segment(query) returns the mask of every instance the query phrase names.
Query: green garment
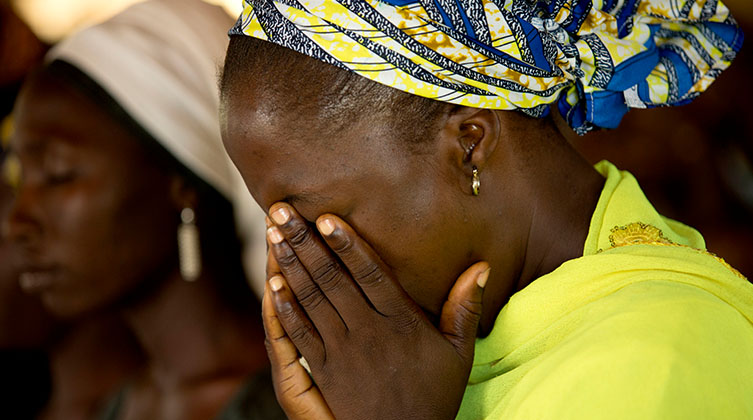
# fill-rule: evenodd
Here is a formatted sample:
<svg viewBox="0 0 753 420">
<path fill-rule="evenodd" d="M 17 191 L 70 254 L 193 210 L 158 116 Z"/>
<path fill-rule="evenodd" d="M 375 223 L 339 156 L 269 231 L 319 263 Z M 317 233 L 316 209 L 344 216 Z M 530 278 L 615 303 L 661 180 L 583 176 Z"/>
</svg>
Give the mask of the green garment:
<svg viewBox="0 0 753 420">
<path fill-rule="evenodd" d="M 474 364 L 458 419 L 582 419 L 753 419 L 753 285 L 721 259 L 705 251 L 704 239 L 693 229 L 659 215 L 644 196 L 634 178 L 605 161 L 595 166 L 607 179 L 590 225 L 583 256 L 567 262 L 514 295 L 500 312 L 490 335 L 477 340 Z"/>
</svg>

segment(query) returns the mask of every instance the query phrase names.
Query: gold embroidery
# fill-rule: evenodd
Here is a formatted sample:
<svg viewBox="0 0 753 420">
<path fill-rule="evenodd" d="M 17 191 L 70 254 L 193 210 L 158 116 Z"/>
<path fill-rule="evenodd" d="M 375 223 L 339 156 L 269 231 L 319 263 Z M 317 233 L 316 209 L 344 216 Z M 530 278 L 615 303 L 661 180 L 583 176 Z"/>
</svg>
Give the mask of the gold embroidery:
<svg viewBox="0 0 753 420">
<path fill-rule="evenodd" d="M 665 237 L 661 230 L 653 226 L 639 222 L 635 222 L 624 226 L 616 226 L 611 229 L 612 234 L 608 237 L 612 247 L 616 247 L 628 245 L 652 243 L 673 244 L 671 240 Z"/>
<path fill-rule="evenodd" d="M 696 252 L 712 257 L 728 269 L 736 276 L 747 281 L 747 277 L 733 267 L 722 258 L 711 252 L 676 243 L 665 237 L 662 231 L 654 226 L 639 222 L 635 222 L 624 226 L 616 226 L 611 229 L 612 234 L 608 237 L 612 248 L 637 244 L 680 247 L 690 249 Z M 600 249 L 596 253 L 604 251 Z"/>
</svg>

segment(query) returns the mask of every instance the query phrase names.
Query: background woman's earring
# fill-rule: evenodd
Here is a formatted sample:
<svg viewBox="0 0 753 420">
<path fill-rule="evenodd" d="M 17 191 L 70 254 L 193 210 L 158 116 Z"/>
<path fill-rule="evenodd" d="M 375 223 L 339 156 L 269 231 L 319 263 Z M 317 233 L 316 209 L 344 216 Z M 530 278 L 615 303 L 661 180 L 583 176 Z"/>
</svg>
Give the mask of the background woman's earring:
<svg viewBox="0 0 753 420">
<path fill-rule="evenodd" d="M 191 282 L 197 280 L 201 271 L 201 259 L 199 237 L 198 229 L 195 224 L 195 215 L 193 209 L 186 207 L 181 212 L 181 223 L 178 228 L 178 245 L 179 267 L 182 278 L 186 281 Z"/>
<path fill-rule="evenodd" d="M 477 167 L 474 165 L 472 169 L 472 192 L 474 196 L 478 196 L 480 191 L 480 182 L 479 173 Z"/>
</svg>

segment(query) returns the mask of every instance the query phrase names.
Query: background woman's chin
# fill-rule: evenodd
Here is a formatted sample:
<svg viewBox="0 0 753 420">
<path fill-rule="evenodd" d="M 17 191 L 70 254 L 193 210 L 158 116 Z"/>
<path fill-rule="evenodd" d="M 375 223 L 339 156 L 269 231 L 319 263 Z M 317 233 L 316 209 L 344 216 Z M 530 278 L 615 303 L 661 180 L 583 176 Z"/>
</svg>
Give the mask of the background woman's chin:
<svg viewBox="0 0 753 420">
<path fill-rule="evenodd" d="M 108 305 L 106 304 L 98 304 L 91 302 L 84 298 L 81 294 L 57 288 L 51 288 L 40 292 L 39 297 L 46 310 L 56 318 L 64 320 L 71 320 L 81 318 L 90 313 L 95 312 L 100 308 Z"/>
</svg>

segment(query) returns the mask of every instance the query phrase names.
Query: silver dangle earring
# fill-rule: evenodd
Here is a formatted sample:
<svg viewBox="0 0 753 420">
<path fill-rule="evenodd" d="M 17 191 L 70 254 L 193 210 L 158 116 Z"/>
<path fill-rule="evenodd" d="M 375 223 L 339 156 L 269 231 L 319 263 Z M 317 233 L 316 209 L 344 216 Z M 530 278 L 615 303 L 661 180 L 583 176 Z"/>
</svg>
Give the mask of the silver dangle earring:
<svg viewBox="0 0 753 420">
<path fill-rule="evenodd" d="M 480 183 L 479 172 L 476 166 L 474 165 L 472 169 L 472 192 L 474 196 L 478 196 L 480 191 Z"/>
<path fill-rule="evenodd" d="M 188 282 L 192 282 L 198 279 L 201 269 L 201 255 L 198 229 L 195 224 L 195 214 L 193 208 L 187 207 L 182 209 L 181 214 L 181 223 L 178 228 L 177 237 L 178 235 L 178 245 L 179 267 L 182 278 Z"/>
</svg>

